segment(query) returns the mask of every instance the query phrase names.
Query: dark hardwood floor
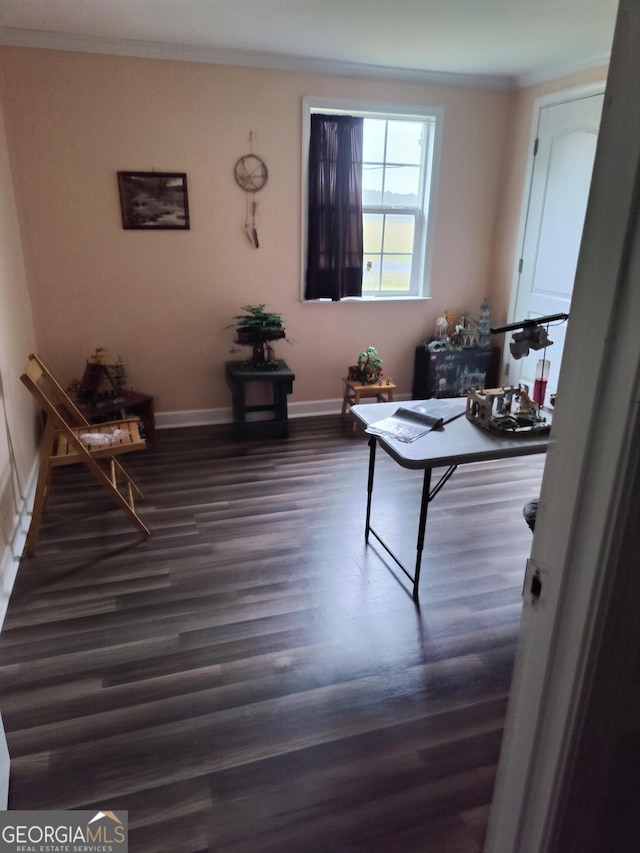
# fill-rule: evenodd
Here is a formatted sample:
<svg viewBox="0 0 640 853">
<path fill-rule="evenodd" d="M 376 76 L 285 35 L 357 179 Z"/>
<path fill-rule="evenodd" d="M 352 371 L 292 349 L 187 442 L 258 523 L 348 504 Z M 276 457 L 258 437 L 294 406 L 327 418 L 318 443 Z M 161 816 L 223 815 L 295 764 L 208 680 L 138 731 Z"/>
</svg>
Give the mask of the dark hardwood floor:
<svg viewBox="0 0 640 853">
<path fill-rule="evenodd" d="M 140 511 L 154 532 L 145 543 L 83 468 L 57 471 L 36 557 L 22 561 L 0 641 L 0 704 L 11 756 L 10 809 L 128 809 L 131 852 L 334 853 L 382 851 L 468 853 L 482 849 L 501 738 L 519 622 L 523 575 L 532 537 L 521 515 L 523 503 L 538 494 L 544 458 L 534 457 L 461 467 L 430 507 L 419 609 L 412 602 L 409 584 L 375 543 L 366 548 L 363 534 L 368 456 L 366 437 L 335 416 L 291 421 L 290 438 L 237 442 L 227 426 L 159 431 L 155 446 L 126 458 L 147 496 Z M 379 452 L 373 513 L 377 530 L 413 565 L 421 478 Z"/>
</svg>

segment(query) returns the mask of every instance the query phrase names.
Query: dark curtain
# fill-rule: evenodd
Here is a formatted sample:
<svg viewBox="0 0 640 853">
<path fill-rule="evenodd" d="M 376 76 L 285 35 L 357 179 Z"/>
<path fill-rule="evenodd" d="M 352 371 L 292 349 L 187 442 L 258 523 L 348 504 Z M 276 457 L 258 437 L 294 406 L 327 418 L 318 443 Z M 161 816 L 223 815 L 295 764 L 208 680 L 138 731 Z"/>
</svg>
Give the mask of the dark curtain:
<svg viewBox="0 0 640 853">
<path fill-rule="evenodd" d="M 308 254 L 305 298 L 309 300 L 328 298 L 335 301 L 348 296 L 361 296 L 363 263 L 362 186 L 362 151 L 363 121 L 361 117 L 311 114 L 309 170 Z"/>
</svg>

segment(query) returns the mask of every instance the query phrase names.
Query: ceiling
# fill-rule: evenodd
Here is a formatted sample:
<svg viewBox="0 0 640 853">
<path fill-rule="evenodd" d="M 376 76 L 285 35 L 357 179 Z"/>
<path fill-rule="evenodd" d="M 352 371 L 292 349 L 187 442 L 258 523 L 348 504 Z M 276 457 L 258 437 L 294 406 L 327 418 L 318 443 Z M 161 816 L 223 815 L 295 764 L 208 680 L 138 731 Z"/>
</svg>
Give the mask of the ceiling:
<svg viewBox="0 0 640 853">
<path fill-rule="evenodd" d="M 351 74 L 381 75 L 407 79 L 503 86 L 521 86 L 609 61 L 618 0 L 0 0 L 0 43 L 143 56 Z"/>
</svg>

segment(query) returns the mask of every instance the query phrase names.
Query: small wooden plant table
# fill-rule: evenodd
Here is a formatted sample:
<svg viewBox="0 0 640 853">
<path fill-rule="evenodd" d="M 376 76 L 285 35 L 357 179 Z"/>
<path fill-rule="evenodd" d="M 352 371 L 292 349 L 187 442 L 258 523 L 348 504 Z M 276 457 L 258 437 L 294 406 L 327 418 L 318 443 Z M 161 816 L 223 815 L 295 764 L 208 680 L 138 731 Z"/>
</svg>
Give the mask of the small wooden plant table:
<svg viewBox="0 0 640 853">
<path fill-rule="evenodd" d="M 279 361 L 277 367 L 272 369 L 260 369 L 248 367 L 246 361 L 228 361 L 225 366 L 226 380 L 232 395 L 233 419 L 237 435 L 242 438 L 257 434 L 274 433 L 284 437 L 288 436 L 288 415 L 287 396 L 292 392 L 295 375 L 284 361 Z M 272 403 L 247 405 L 247 385 L 251 383 L 271 384 Z M 270 419 L 248 419 L 247 415 L 253 413 L 265 413 L 273 415 Z"/>
<path fill-rule="evenodd" d="M 364 384 L 357 380 L 343 379 L 345 388 L 341 414 L 344 416 L 351 406 L 359 404 L 362 399 L 371 398 L 376 398 L 376 402 L 380 403 L 387 402 L 393 402 L 393 396 L 397 386 L 393 383 L 384 379 L 374 384 Z M 353 419 L 353 431 L 357 430 L 357 420 Z"/>
</svg>

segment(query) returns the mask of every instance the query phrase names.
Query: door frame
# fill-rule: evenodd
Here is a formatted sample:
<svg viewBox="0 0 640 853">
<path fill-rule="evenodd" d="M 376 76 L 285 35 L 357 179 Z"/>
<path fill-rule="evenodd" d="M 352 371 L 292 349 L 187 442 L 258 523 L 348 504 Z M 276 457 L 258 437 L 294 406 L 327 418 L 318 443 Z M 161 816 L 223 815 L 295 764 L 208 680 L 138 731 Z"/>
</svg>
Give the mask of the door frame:
<svg viewBox="0 0 640 853">
<path fill-rule="evenodd" d="M 572 400 L 560 399 L 555 414 L 536 527 L 524 588 L 527 592 L 537 565 L 541 571 L 542 595 L 523 597 L 523 622 L 487 840 L 486 853 L 555 851 L 554 838 L 585 705 L 593 701 L 594 668 L 601 630 L 607 623 L 624 632 L 619 613 L 607 612 L 607 589 L 616 577 L 622 523 L 627 517 L 625 473 L 636 452 L 632 442 L 639 402 L 640 350 L 637 326 L 640 309 L 640 201 L 640 105 L 636 96 L 640 83 L 640 57 L 635 49 L 640 33 L 640 3 L 620 4 L 576 282 L 561 376 L 576 390 Z"/>
<path fill-rule="evenodd" d="M 541 110 L 547 107 L 570 102 L 605 93 L 606 80 L 601 80 L 575 86 L 541 95 L 533 102 L 525 172 L 519 221 L 516 242 L 516 251 L 513 264 L 512 278 L 507 317 L 507 323 L 513 323 L 523 319 L 515 316 L 520 276 L 519 267 L 520 261 L 523 256 L 535 162 L 534 147 L 538 132 Z M 505 344 L 502 355 L 501 374 L 505 382 L 509 380 L 507 369 L 509 362 L 509 349 Z"/>
</svg>

